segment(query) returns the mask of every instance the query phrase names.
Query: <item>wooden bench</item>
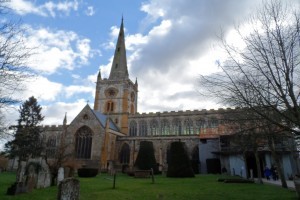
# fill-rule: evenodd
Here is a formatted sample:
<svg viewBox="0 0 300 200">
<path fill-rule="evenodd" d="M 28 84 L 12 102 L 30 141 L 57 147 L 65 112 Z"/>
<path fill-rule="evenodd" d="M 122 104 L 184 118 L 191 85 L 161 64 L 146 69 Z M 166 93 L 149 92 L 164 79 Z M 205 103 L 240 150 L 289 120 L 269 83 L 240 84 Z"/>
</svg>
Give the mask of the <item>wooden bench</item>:
<svg viewBox="0 0 300 200">
<path fill-rule="evenodd" d="M 137 178 L 150 178 L 152 172 L 150 171 L 152 170 L 135 170 L 134 173 L 134 177 Z"/>
</svg>

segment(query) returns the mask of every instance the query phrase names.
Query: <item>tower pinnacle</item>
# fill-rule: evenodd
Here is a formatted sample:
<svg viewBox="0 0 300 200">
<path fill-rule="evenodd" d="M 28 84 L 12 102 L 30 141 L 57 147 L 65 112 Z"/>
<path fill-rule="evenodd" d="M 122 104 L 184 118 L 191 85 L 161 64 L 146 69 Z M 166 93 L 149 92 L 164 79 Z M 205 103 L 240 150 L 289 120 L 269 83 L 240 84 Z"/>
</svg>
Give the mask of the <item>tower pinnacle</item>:
<svg viewBox="0 0 300 200">
<path fill-rule="evenodd" d="M 128 72 L 126 55 L 125 38 L 124 34 L 123 15 L 122 17 L 121 24 L 117 42 L 113 60 L 111 68 L 110 76 L 109 77 L 110 80 L 117 80 L 128 79 L 129 77 Z"/>
</svg>

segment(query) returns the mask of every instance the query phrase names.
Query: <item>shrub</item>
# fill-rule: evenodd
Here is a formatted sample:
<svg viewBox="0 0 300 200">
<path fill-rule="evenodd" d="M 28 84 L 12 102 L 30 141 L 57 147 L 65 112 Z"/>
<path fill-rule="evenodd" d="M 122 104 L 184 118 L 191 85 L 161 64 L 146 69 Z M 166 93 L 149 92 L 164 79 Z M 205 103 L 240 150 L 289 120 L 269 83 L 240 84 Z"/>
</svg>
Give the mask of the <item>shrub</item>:
<svg viewBox="0 0 300 200">
<path fill-rule="evenodd" d="M 153 143 L 149 141 L 141 141 L 140 144 L 140 148 L 135 163 L 135 167 L 141 170 L 149 170 L 152 168 L 154 172 L 154 174 L 158 174 L 158 168 L 155 157 L 154 152 Z"/>
<path fill-rule="evenodd" d="M 98 169 L 96 168 L 79 168 L 78 171 L 78 176 L 81 177 L 93 177 L 97 176 L 98 172 Z"/>
<path fill-rule="evenodd" d="M 167 177 L 193 177 L 195 176 L 193 171 L 191 163 L 186 151 L 183 143 L 179 141 L 180 142 L 175 142 L 171 143 L 170 152 L 170 157 L 168 165 Z"/>
</svg>

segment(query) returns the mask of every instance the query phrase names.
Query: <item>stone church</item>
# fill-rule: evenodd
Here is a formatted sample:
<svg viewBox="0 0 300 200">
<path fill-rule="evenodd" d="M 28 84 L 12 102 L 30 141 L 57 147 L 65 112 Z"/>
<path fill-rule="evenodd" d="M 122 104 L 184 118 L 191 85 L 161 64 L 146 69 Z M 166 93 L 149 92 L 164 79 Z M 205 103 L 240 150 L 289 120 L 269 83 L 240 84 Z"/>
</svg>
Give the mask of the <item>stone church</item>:
<svg viewBox="0 0 300 200">
<path fill-rule="evenodd" d="M 168 153 L 171 142 L 176 141 L 180 141 L 184 143 L 192 163 L 195 173 L 219 172 L 222 167 L 226 167 L 231 173 L 232 168 L 241 169 L 246 164 L 241 161 L 236 161 L 234 157 L 220 153 L 221 150 L 220 137 L 228 134 L 222 120 L 224 113 L 232 112 L 235 109 L 204 110 L 159 112 L 151 113 L 138 113 L 138 80 L 132 81 L 129 77 L 127 65 L 123 20 L 122 19 L 109 78 L 103 78 L 99 70 L 96 85 L 94 107 L 93 109 L 87 104 L 75 118 L 68 125 L 65 118 L 63 126 L 45 126 L 45 130 L 44 134 L 47 139 L 47 152 L 51 156 L 51 151 L 55 151 L 60 141 L 61 135 L 65 135 L 65 141 L 71 144 L 71 150 L 78 167 L 96 167 L 102 170 L 109 170 L 113 168 L 119 170 L 125 166 L 129 168 L 133 166 L 139 150 L 139 145 L 141 141 L 151 141 L 154 146 L 156 160 L 160 170 L 166 170 L 168 165 Z M 218 171 L 210 171 L 208 160 L 213 161 L 213 165 Z M 262 161 L 266 164 L 270 164 L 272 160 L 268 157 Z M 287 168 L 291 171 L 292 166 L 288 164 Z"/>
</svg>

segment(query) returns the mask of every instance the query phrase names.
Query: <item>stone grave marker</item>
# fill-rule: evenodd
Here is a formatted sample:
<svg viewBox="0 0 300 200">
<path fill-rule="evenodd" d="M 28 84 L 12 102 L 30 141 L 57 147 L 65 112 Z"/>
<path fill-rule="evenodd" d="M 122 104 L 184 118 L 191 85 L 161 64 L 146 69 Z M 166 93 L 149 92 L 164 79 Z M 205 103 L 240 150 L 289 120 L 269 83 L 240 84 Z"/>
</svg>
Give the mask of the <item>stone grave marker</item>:
<svg viewBox="0 0 300 200">
<path fill-rule="evenodd" d="M 59 184 L 63 179 L 64 181 L 64 168 L 62 167 L 61 166 L 58 170 L 57 181 L 58 186 Z"/>
<path fill-rule="evenodd" d="M 79 180 L 75 178 L 71 177 L 72 178 L 67 178 L 63 180 L 59 183 L 58 191 L 57 200 L 79 200 L 79 193 L 80 187 Z"/>
</svg>

